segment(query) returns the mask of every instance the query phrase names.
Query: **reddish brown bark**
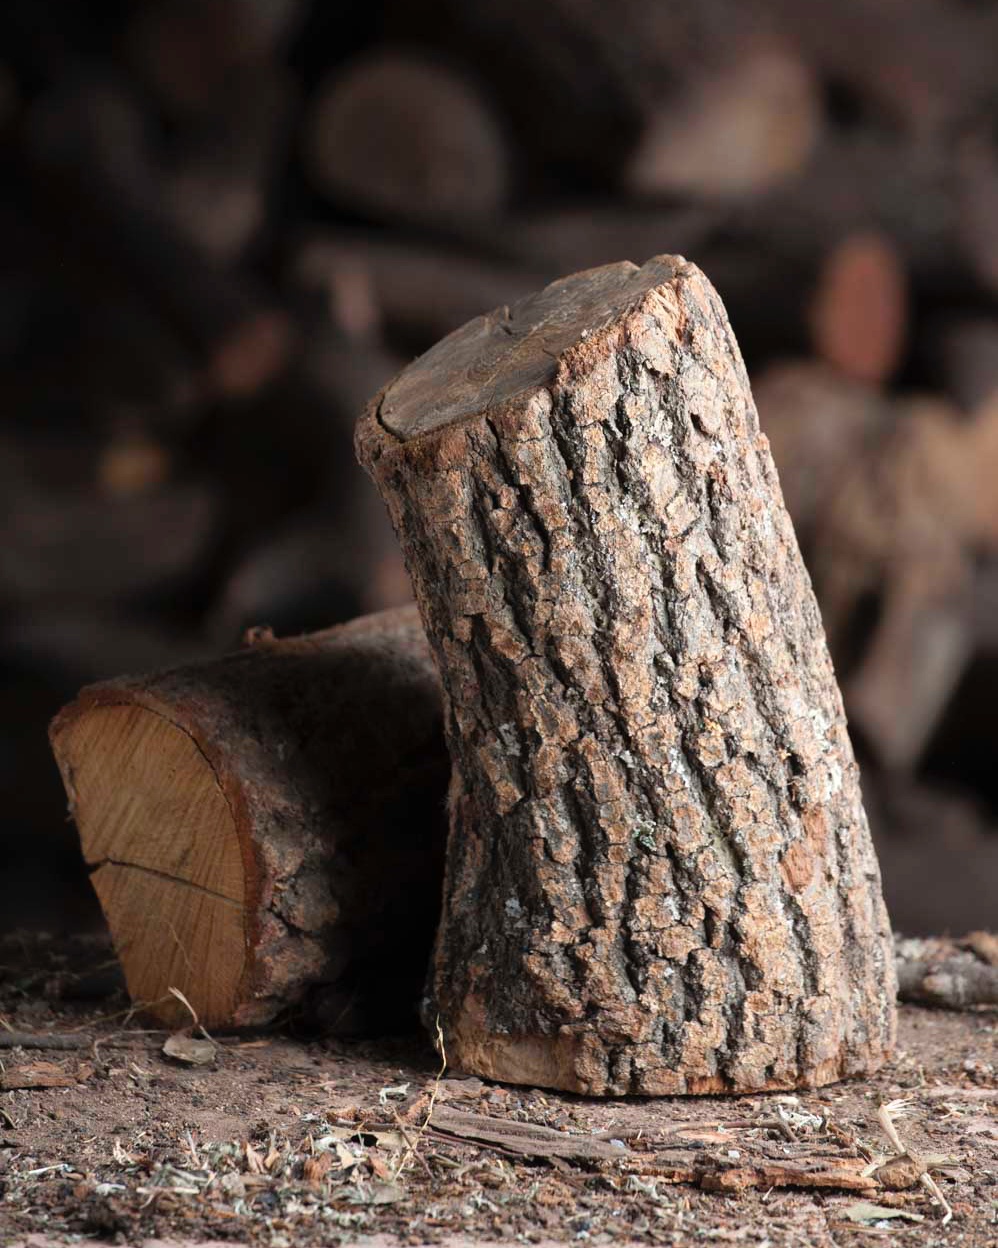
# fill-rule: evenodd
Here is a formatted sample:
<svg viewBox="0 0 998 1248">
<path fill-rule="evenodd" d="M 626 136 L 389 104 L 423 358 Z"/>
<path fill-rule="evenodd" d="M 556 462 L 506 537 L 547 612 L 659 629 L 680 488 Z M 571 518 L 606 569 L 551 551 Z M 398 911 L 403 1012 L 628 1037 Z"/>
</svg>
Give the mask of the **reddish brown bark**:
<svg viewBox="0 0 998 1248">
<path fill-rule="evenodd" d="M 402 543 L 444 687 L 453 772 L 447 878 L 427 1019 L 439 1017 L 450 1062 L 483 1075 L 594 1094 L 702 1092 L 804 1086 L 876 1068 L 893 1044 L 894 982 L 890 934 L 839 697 L 815 604 L 724 309 L 704 275 L 681 258 L 659 257 L 640 269 L 624 262 L 568 277 L 515 306 L 471 322 L 407 368 L 376 400 L 358 427 L 358 452 L 384 493 Z"/>
</svg>

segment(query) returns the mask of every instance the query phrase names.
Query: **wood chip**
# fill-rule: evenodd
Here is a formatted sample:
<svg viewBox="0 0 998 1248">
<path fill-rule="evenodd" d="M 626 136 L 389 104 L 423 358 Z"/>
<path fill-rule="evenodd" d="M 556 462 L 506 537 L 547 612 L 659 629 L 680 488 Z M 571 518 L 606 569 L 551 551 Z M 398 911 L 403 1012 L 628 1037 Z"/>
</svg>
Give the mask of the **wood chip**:
<svg viewBox="0 0 998 1248">
<path fill-rule="evenodd" d="M 217 1046 L 210 1040 L 196 1038 L 183 1033 L 173 1033 L 164 1043 L 162 1051 L 164 1055 L 180 1062 L 191 1065 L 210 1065 L 216 1060 Z"/>
<path fill-rule="evenodd" d="M 90 1078 L 94 1071 L 94 1066 L 88 1063 L 81 1063 L 71 1070 L 54 1063 L 45 1061 L 39 1061 L 20 1066 L 5 1072 L 0 1081 L 0 1088 L 5 1090 L 24 1089 L 61 1088 L 72 1087 Z"/>
<path fill-rule="evenodd" d="M 852 1222 L 863 1223 L 868 1223 L 891 1219 L 904 1219 L 915 1222 L 920 1222 L 924 1220 L 924 1216 L 901 1209 L 884 1206 L 862 1201 L 858 1201 L 845 1206 L 842 1210 L 843 1215 Z"/>
</svg>

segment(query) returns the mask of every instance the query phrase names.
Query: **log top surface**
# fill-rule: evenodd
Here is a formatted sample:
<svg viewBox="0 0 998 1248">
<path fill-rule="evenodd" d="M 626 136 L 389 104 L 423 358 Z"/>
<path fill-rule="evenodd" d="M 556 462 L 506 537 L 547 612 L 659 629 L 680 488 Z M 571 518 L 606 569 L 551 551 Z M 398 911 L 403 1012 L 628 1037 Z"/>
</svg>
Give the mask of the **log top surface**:
<svg viewBox="0 0 998 1248">
<path fill-rule="evenodd" d="M 689 266 L 681 256 L 656 256 L 640 267 L 627 260 L 576 273 L 556 281 L 513 305 L 478 317 L 451 333 L 401 372 L 384 393 L 378 413 L 382 426 L 403 442 L 443 428 L 552 382 L 560 355 L 591 331 L 613 319 L 650 289 L 668 283 Z"/>
</svg>

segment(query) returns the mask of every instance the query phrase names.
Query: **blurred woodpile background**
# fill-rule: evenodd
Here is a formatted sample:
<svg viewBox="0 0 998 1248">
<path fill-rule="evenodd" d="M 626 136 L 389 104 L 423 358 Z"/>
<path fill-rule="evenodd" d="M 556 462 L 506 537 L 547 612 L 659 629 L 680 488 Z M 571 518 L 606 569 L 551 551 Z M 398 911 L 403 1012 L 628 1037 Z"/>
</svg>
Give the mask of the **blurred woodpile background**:
<svg viewBox="0 0 998 1248">
<path fill-rule="evenodd" d="M 694 5 L 658 0 L 395 0 L 332 4 L 299 0 L 4 0 L 0 31 L 0 926 L 77 926 L 97 921 L 45 736 L 46 721 L 84 682 L 225 651 L 254 623 L 293 633 L 408 599 L 407 582 L 379 501 L 353 460 L 352 425 L 364 401 L 410 357 L 462 322 L 567 271 L 675 251 L 695 259 L 721 291 L 745 356 L 826 621 L 859 752 L 895 921 L 911 932 L 993 925 L 998 875 L 998 227 L 998 5 L 970 0 L 711 0 Z"/>
</svg>

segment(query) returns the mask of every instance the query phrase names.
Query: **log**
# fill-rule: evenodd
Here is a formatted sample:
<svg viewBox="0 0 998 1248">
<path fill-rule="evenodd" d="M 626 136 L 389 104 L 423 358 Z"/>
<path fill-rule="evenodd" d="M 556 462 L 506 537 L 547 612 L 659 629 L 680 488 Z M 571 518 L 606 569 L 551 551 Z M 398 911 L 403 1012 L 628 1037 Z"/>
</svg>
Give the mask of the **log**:
<svg viewBox="0 0 998 1248">
<path fill-rule="evenodd" d="M 680 258 L 658 257 L 640 268 L 624 262 L 568 277 L 515 306 L 472 321 L 412 364 L 372 404 L 357 427 L 358 452 L 389 505 L 442 679 L 453 771 L 446 880 L 426 1020 L 440 1025 L 449 1063 L 482 1076 L 597 1095 L 702 1093 L 810 1086 L 878 1067 L 894 1042 L 894 982 L 890 933 L 843 714 L 818 614 L 721 300 L 697 268 Z"/>
<path fill-rule="evenodd" d="M 131 602 L 188 587 L 204 565 L 217 530 L 220 502 L 206 482 L 190 480 L 168 483 L 148 491 L 123 493 L 37 489 L 29 482 L 9 490 L 0 503 L 0 522 L 11 537 L 0 549 L 0 601 L 9 604 Z M 7 449 L 11 441 L 0 437 L 0 448 Z"/>
<path fill-rule="evenodd" d="M 816 524 L 858 461 L 869 457 L 882 433 L 889 427 L 892 414 L 887 401 L 874 389 L 819 362 L 807 360 L 772 364 L 753 377 L 753 388 L 762 428 L 768 438 L 781 481 L 783 497 L 799 539 L 806 552 Z"/>
<path fill-rule="evenodd" d="M 860 662 L 844 681 L 844 692 L 851 719 L 862 731 L 879 762 L 889 769 L 911 770 L 917 763 L 965 667 L 973 646 L 973 550 L 985 520 L 986 505 L 977 505 L 975 465 L 986 461 L 975 451 L 971 427 L 949 403 L 934 397 L 914 397 L 894 404 L 894 422 L 871 453 L 859 459 L 816 525 L 811 568 L 832 647 L 838 661 L 875 601 L 877 607 Z M 981 425 L 982 444 L 988 430 Z"/>
<path fill-rule="evenodd" d="M 731 200 L 758 194 L 802 169 L 821 132 L 822 112 L 817 80 L 804 63 L 784 48 L 764 46 L 746 51 L 732 62 L 693 80 L 684 92 L 653 109 L 622 175 L 625 189 L 640 196 L 688 195 L 705 199 Z"/>
<path fill-rule="evenodd" d="M 335 319 L 349 333 L 354 325 L 362 330 L 356 337 L 369 336 L 381 320 L 396 337 L 427 346 L 478 314 L 523 297 L 538 285 L 537 272 L 512 264 L 482 259 L 457 250 L 385 240 L 368 232 L 341 232 L 308 240 L 296 259 L 295 272 L 302 284 L 328 288 Z M 518 234 L 518 222 L 510 224 L 510 233 Z"/>
<path fill-rule="evenodd" d="M 850 235 L 833 248 L 824 261 L 810 307 L 811 333 L 816 354 L 848 376 L 873 384 L 887 381 L 900 364 L 906 336 L 907 293 L 904 266 L 890 238 L 874 230 Z"/>
<path fill-rule="evenodd" d="M 764 0 L 770 18 L 787 38 L 798 45 L 827 81 L 856 97 L 852 108 L 874 122 L 887 120 L 916 133 L 941 133 L 987 105 L 992 87 L 996 18 L 988 6 L 940 4 L 933 0 L 846 0 L 822 6 L 820 20 L 815 20 L 815 9 L 786 0 Z"/>
<path fill-rule="evenodd" d="M 202 365 L 201 386 L 207 397 L 244 399 L 259 392 L 285 369 L 291 354 L 293 332 L 290 317 L 246 274 L 210 258 L 178 229 L 165 202 L 170 197 L 150 179 L 155 173 L 141 150 L 140 117 L 121 90 L 99 80 L 60 86 L 34 101 L 26 120 L 18 170 L 28 187 L 30 210 L 57 233 L 69 216 L 74 226 L 68 250 L 85 255 L 156 309 Z"/>
<path fill-rule="evenodd" d="M 626 0 L 610 6 L 594 0 L 548 0 L 541 13 L 531 0 L 508 0 L 500 6 L 485 0 L 433 0 L 419 5 L 409 0 L 391 5 L 390 31 L 397 37 L 420 41 L 430 28 L 471 63 L 497 96 L 522 148 L 544 173 L 567 169 L 576 181 L 580 175 L 602 189 L 612 186 L 651 116 L 671 94 L 679 95 L 690 81 L 716 73 L 718 67 L 736 60 L 759 42 L 759 14 L 733 0 L 712 0 L 696 5 L 681 6 Z"/>
<path fill-rule="evenodd" d="M 86 859 L 134 1000 L 169 1026 L 190 1019 L 168 988 L 180 988 L 207 1027 L 258 1025 L 295 1006 L 333 1031 L 396 1027 L 410 1019 L 422 982 L 436 918 L 442 859 L 447 762 L 441 731 L 438 685 L 417 615 L 413 608 L 371 616 L 310 636 L 276 641 L 264 630 L 243 651 L 211 662 L 90 686 L 55 718 L 49 733 Z"/>
<path fill-rule="evenodd" d="M 318 92 L 306 130 L 304 153 L 306 167 L 316 188 L 336 202 L 390 221 L 448 224 L 470 219 L 489 220 L 497 216 L 506 199 L 510 163 L 501 129 L 473 81 L 428 57 L 387 47 L 336 71 Z"/>
<path fill-rule="evenodd" d="M 974 932 L 960 942 L 945 938 L 922 939 L 896 938 L 896 948 L 900 1000 L 958 1010 L 981 1006 L 998 1006 L 998 963 L 994 954 L 998 938 L 986 932 Z"/>
</svg>

